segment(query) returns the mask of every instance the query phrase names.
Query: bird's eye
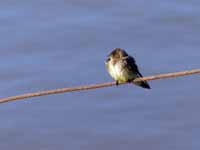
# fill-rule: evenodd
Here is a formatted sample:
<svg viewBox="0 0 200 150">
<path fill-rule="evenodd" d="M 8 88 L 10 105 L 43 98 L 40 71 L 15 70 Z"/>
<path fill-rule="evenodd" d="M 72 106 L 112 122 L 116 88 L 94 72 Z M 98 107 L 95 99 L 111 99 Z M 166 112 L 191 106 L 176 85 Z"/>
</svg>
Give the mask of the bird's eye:
<svg viewBox="0 0 200 150">
<path fill-rule="evenodd" d="M 108 58 L 107 58 L 106 62 L 109 62 L 110 61 L 110 57 Z"/>
</svg>

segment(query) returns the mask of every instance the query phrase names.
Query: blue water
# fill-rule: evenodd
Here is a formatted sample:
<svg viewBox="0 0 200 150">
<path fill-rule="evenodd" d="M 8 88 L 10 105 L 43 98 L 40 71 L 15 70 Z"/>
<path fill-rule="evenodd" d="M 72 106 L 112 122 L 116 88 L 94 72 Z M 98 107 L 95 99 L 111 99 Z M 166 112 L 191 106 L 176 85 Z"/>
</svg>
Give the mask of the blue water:
<svg viewBox="0 0 200 150">
<path fill-rule="evenodd" d="M 130 54 L 134 56 L 142 74 L 146 76 L 161 73 L 180 71 L 189 69 L 200 68 L 200 17 L 200 1 L 192 0 L 188 1 L 184 0 L 164 1 L 159 0 L 147 1 L 142 0 L 128 1 L 98 1 L 88 0 L 84 1 L 78 0 L 49 0 L 25 1 L 7 0 L 0 2 L 0 71 L 0 97 L 4 97 L 43 90 L 112 81 L 105 68 L 104 61 L 109 52 L 116 47 L 124 48 Z M 154 149 L 170 150 L 169 149 L 200 150 L 200 121 L 199 116 L 200 112 L 199 75 L 193 75 L 174 79 L 157 80 L 149 82 L 153 90 L 147 90 L 131 85 L 126 85 L 93 90 L 31 98 L 26 100 L 0 104 L 0 149 L 9 150 L 13 149 L 26 150 L 64 150 L 68 149 L 73 150 L 114 150 L 135 149 L 139 150 Z"/>
</svg>

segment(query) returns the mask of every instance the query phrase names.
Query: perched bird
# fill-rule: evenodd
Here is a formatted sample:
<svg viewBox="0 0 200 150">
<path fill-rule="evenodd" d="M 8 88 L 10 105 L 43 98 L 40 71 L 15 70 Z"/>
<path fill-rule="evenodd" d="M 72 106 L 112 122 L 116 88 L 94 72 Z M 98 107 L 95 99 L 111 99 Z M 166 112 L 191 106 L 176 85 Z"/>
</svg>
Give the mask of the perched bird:
<svg viewBox="0 0 200 150">
<path fill-rule="evenodd" d="M 134 58 L 132 56 L 128 55 L 126 51 L 120 48 L 116 48 L 109 54 L 105 63 L 107 69 L 112 78 L 116 81 L 116 85 L 123 82 L 128 82 L 133 83 L 144 88 L 150 89 L 150 87 L 147 81 L 138 81 L 136 82 L 133 80 L 139 77 L 142 77 L 142 75 L 139 71 Z"/>
</svg>

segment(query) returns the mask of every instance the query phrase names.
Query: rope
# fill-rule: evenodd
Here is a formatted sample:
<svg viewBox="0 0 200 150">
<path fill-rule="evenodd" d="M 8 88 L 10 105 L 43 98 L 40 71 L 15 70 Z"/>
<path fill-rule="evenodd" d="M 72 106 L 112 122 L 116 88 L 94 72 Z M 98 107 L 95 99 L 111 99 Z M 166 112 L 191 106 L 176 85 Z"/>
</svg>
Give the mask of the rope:
<svg viewBox="0 0 200 150">
<path fill-rule="evenodd" d="M 3 98 L 0 98 L 0 103 L 3 103 L 12 101 L 17 100 L 21 100 L 26 98 L 42 96 L 47 95 L 53 94 L 57 94 L 67 92 L 79 91 L 86 90 L 95 89 L 99 88 L 108 87 L 116 85 L 116 83 L 114 82 L 105 82 L 107 83 L 103 83 L 87 85 L 72 87 L 64 88 L 49 90 L 41 91 L 32 93 L 28 93 L 20 95 Z M 178 72 L 171 73 L 161 74 L 145 77 L 135 79 L 134 81 L 139 81 L 144 80 L 148 81 L 149 80 L 155 80 L 159 79 L 172 78 L 176 77 L 189 75 L 194 74 L 198 74 L 200 73 L 200 69 L 193 69 L 195 70 L 190 70 Z M 125 83 L 118 83 L 121 84 L 127 84 Z"/>
</svg>

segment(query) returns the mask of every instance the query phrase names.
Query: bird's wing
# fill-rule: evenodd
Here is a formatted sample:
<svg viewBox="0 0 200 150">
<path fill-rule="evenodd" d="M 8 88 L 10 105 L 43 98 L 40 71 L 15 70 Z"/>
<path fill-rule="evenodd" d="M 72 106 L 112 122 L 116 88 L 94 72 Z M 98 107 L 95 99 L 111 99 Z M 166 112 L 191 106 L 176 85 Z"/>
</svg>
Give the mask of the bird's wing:
<svg viewBox="0 0 200 150">
<path fill-rule="evenodd" d="M 132 71 L 140 77 L 143 77 L 141 73 L 140 73 L 135 61 L 135 59 L 131 56 L 129 56 L 124 59 L 125 63 L 126 64 L 128 69 L 131 71 Z"/>
<path fill-rule="evenodd" d="M 141 73 L 139 71 L 135 61 L 133 57 L 129 56 L 124 59 L 125 63 L 126 64 L 128 69 L 131 71 L 133 71 L 136 75 L 138 77 L 143 77 Z M 135 84 L 144 88 L 150 89 L 151 88 L 147 82 L 148 81 L 141 81 L 135 82 L 133 81 Z"/>
</svg>

